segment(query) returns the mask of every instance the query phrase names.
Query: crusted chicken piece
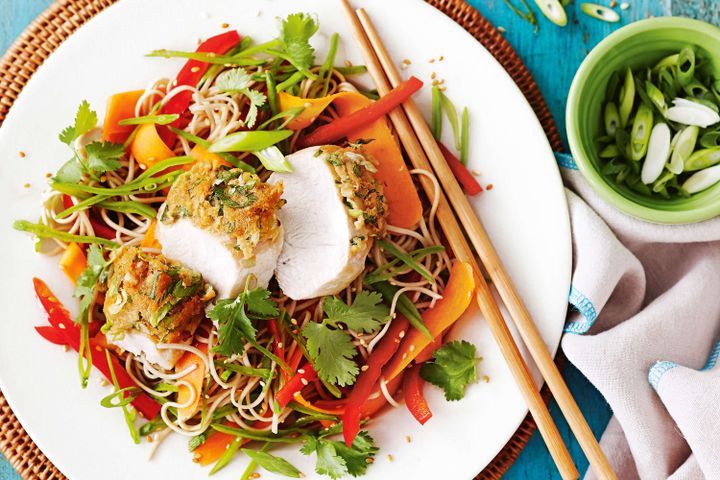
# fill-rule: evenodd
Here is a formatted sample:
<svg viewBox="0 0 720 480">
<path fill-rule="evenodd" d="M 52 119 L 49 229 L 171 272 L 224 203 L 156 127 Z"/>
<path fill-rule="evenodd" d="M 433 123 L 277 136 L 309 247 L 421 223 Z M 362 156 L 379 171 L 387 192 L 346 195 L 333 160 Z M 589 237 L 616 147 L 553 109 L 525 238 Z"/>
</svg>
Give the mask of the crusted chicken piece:
<svg viewBox="0 0 720 480">
<path fill-rule="evenodd" d="M 285 230 L 285 242 L 275 273 L 279 286 L 286 295 L 296 300 L 335 294 L 348 286 L 362 271 L 374 238 L 384 234 L 386 205 L 381 186 L 372 178 L 375 167 L 359 148 L 342 149 L 334 146 L 306 148 L 287 157 L 294 170 L 292 173 L 273 173 L 267 183 L 283 183 L 286 204 L 278 214 Z"/>
<path fill-rule="evenodd" d="M 283 243 L 282 227 L 278 219 L 277 212 L 284 202 L 281 198 L 283 188 L 281 184 L 273 185 L 262 182 L 257 175 L 246 172 L 238 168 L 214 167 L 208 164 L 199 163 L 188 172 L 180 176 L 170 190 L 157 227 L 157 236 L 164 254 L 201 273 L 215 288 L 221 298 L 232 297 L 241 291 L 250 275 L 254 276 L 259 286 L 267 286 L 272 274 Z"/>
<path fill-rule="evenodd" d="M 180 343 L 189 341 L 203 318 L 205 305 L 215 296 L 214 290 L 204 282 L 202 276 L 159 254 L 147 253 L 136 247 L 126 247 L 118 251 L 111 265 L 104 304 L 104 311 L 107 321 L 103 328 L 110 343 L 137 355 L 144 354 L 148 360 L 167 369 L 171 368 L 183 352 L 176 350 L 157 349 L 157 343 Z"/>
</svg>

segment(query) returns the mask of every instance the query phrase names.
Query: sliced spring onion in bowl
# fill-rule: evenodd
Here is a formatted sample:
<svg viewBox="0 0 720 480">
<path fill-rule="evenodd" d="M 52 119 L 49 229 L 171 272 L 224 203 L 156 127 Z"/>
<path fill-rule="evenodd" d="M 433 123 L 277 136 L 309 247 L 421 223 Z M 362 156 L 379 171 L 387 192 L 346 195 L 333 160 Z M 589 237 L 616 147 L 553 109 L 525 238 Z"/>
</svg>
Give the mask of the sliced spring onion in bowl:
<svg viewBox="0 0 720 480">
<path fill-rule="evenodd" d="M 667 123 L 658 123 L 652 130 L 647 147 L 647 155 L 645 159 L 641 173 L 641 179 L 643 183 L 647 185 L 656 181 L 661 174 L 670 154 L 671 133 Z"/>
<path fill-rule="evenodd" d="M 673 173 L 678 175 L 684 171 L 685 167 L 685 161 L 693 154 L 697 140 L 699 130 L 697 126 L 689 126 L 675 134 L 672 156 L 667 168 Z"/>
<path fill-rule="evenodd" d="M 605 6 L 593 3 L 582 3 L 580 6 L 581 11 L 587 15 L 596 19 L 610 23 L 615 23 L 619 21 L 620 17 L 618 13 L 614 10 Z"/>
<path fill-rule="evenodd" d="M 690 177 L 683 183 L 682 188 L 686 191 L 691 194 L 697 193 L 706 189 L 714 185 L 720 181 L 720 165 L 717 165 L 697 172 Z"/>
<path fill-rule="evenodd" d="M 686 125 L 692 125 L 704 128 L 720 122 L 720 115 L 711 108 L 701 103 L 681 98 L 675 98 L 673 101 L 674 106 L 669 108 L 666 112 L 666 118 L 671 121 Z"/>
<path fill-rule="evenodd" d="M 720 147 L 716 147 L 714 148 L 704 149 L 694 152 L 685 162 L 685 171 L 696 171 L 704 169 L 714 165 L 720 162 Z"/>
</svg>

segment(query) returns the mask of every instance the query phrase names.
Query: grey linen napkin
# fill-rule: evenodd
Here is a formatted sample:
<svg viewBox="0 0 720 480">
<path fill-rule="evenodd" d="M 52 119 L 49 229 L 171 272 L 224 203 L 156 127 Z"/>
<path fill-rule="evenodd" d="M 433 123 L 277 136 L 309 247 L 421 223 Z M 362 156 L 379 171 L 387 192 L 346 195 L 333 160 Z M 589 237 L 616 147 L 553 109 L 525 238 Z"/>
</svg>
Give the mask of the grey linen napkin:
<svg viewBox="0 0 720 480">
<path fill-rule="evenodd" d="M 621 479 L 720 479 L 720 367 L 716 367 L 720 349 L 720 218 L 692 225 L 676 226 L 650 224 L 627 216 L 603 201 L 582 178 L 570 156 L 557 154 L 566 186 L 573 234 L 573 277 L 570 297 L 571 309 L 561 345 L 568 359 L 589 379 L 608 401 L 614 414 L 601 440 L 601 446 Z M 591 471 L 585 478 L 595 478 Z"/>
</svg>

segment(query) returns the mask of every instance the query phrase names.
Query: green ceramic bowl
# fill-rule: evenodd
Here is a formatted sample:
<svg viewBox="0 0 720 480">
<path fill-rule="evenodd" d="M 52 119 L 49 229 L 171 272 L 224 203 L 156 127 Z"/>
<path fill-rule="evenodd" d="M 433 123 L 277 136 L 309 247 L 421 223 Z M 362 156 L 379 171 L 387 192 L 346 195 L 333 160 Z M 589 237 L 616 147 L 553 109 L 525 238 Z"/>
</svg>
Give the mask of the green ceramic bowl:
<svg viewBox="0 0 720 480">
<path fill-rule="evenodd" d="M 644 220 L 657 223 L 677 224 L 703 221 L 720 215 L 720 183 L 687 199 L 668 200 L 652 198 L 637 193 L 602 176 L 599 170 L 600 160 L 595 139 L 604 135 L 602 111 L 607 83 L 612 73 L 629 66 L 633 69 L 652 65 L 665 56 L 676 53 L 685 46 L 693 45 L 711 61 L 716 77 L 720 79 L 720 28 L 704 22 L 680 17 L 664 17 L 640 21 L 621 28 L 606 38 L 590 52 L 575 75 L 569 94 L 566 116 L 569 146 L 580 171 L 597 193 L 612 205 L 626 213 Z"/>
</svg>

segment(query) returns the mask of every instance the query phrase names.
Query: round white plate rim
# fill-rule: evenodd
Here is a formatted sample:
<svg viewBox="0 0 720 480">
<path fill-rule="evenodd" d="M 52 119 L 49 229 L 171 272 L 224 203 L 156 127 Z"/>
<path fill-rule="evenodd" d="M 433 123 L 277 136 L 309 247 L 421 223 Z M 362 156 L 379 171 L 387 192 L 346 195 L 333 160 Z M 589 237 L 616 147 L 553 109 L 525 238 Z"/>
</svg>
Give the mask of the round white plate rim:
<svg viewBox="0 0 720 480">
<path fill-rule="evenodd" d="M 49 457 L 55 462 L 62 471 L 72 471 L 75 469 L 64 467 L 62 459 L 55 458 L 51 452 L 50 445 L 45 445 L 43 441 L 44 437 L 41 432 L 36 430 L 35 425 L 31 418 L 26 418 L 23 412 L 23 408 L 20 402 L 16 402 L 12 388 L 8 389 L 4 380 L 4 376 L 2 373 L 2 368 L 0 368 L 0 385 L 8 401 L 31 436 L 36 442 L 40 448 L 49 453 Z M 559 227 L 565 229 L 560 236 L 564 237 L 567 254 L 565 267 L 567 271 L 567 285 L 569 288 L 570 256 L 570 245 L 569 220 L 565 210 L 565 218 L 559 220 Z M 559 333 L 562 328 L 562 321 L 565 318 L 558 320 L 554 329 L 555 334 L 550 345 L 552 352 L 556 351 L 559 341 Z M 435 9 L 417 0 L 404 0 L 406 4 L 418 9 Z M 562 184 L 556 168 L 555 174 L 551 176 L 554 180 L 556 185 L 554 187 L 563 197 L 564 204 L 564 194 L 562 188 Z M 554 162 L 547 140 L 543 135 L 545 146 L 545 162 Z M 459 29 L 450 19 L 444 16 L 437 15 L 437 18 L 432 20 L 439 22 L 446 22 L 446 26 L 451 29 L 450 24 Z M 48 60 L 45 66 L 41 67 L 40 71 L 60 60 L 58 60 L 62 54 L 52 54 Z M 529 105 L 525 102 L 524 106 L 535 121 L 537 129 L 542 133 L 542 129 Z M 513 429 L 517 428 L 525 414 L 525 410 L 515 414 L 514 422 L 515 426 Z M 122 2 L 112 6 L 98 16 L 99 19 L 104 15 L 108 15 L 115 8 L 120 6 L 124 3 L 132 3 L 130 2 Z M 15 111 L 19 108 L 15 107 L 6 120 L 6 125 L 11 125 L 14 120 Z M 24 92 L 29 91 L 27 86 L 15 104 L 22 105 L 26 101 Z M 4 135 L 1 134 L 8 130 L 4 127 L 0 133 L 0 146 L 4 143 Z M 509 437 L 503 441 L 498 443 L 498 452 L 509 438 Z M 38 76 L 37 73 L 30 81 L 31 85 Z M 512 82 L 507 74 L 503 70 L 503 74 L 507 77 L 507 81 Z M 476 41 L 470 35 L 463 31 L 464 34 L 471 38 L 474 43 Z M 77 388 L 75 384 L 70 384 L 67 388 Z M 58 52 L 63 52 L 63 46 L 61 46 Z M 517 90 L 517 86 L 512 83 L 513 87 Z M 483 49 L 482 49 L 485 54 L 490 55 Z M 372 9 L 370 5 L 369 9 L 372 14 Z M 38 320 L 42 317 L 38 316 Z M 36 202 L 38 197 L 35 197 Z M 24 245 L 28 248 L 30 246 Z"/>
</svg>

